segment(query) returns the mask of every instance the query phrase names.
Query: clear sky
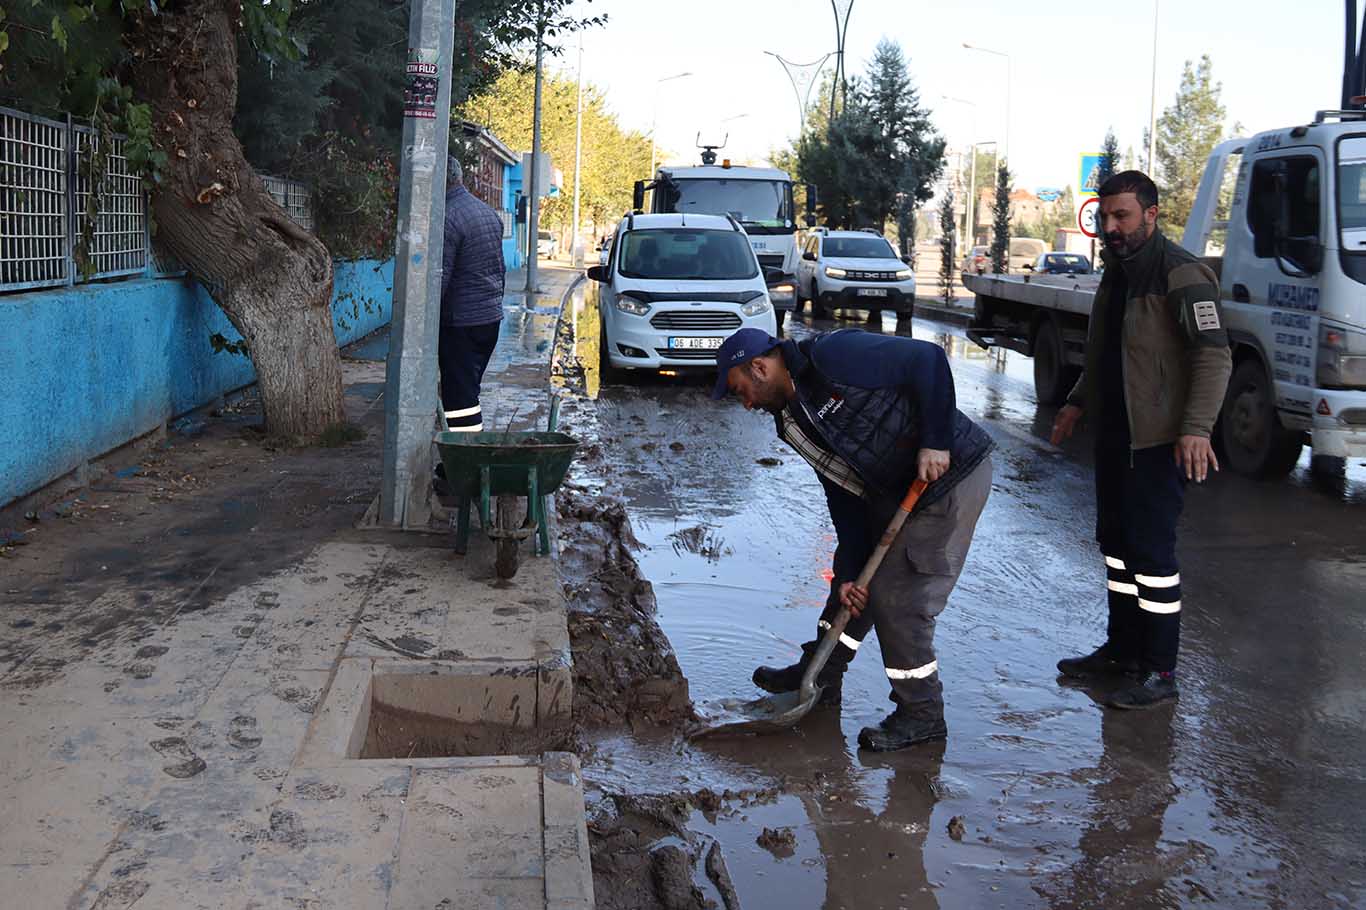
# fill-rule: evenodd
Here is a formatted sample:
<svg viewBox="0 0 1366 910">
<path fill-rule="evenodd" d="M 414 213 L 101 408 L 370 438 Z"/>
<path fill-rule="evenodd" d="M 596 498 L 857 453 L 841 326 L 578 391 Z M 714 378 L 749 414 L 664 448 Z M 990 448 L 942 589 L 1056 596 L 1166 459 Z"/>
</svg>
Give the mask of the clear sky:
<svg viewBox="0 0 1366 910">
<path fill-rule="evenodd" d="M 1006 60 L 962 48 L 965 41 L 1011 54 L 1010 156 L 1019 187 L 1034 188 L 1075 183 L 1079 152 L 1098 150 L 1107 126 L 1113 126 L 1122 150 L 1131 144 L 1142 160 L 1142 134 L 1149 117 L 1154 1 L 1025 3 L 996 0 L 854 0 L 846 45 L 846 70 L 860 73 L 883 35 L 898 41 L 909 59 L 912 76 L 939 129 L 957 146 L 976 140 L 1006 141 Z M 578 0 L 578 12 L 609 14 L 608 24 L 584 34 L 584 77 L 602 88 L 625 125 L 649 133 L 657 104 L 657 139 L 671 160 L 695 164 L 694 138 L 730 133 L 726 156 L 759 161 L 798 132 L 798 111 L 793 89 L 779 64 L 765 50 L 804 63 L 834 49 L 834 16 L 827 0 Z M 1337 107 L 1340 92 L 1343 0 L 1160 0 L 1156 76 L 1158 112 L 1174 98 L 1183 62 L 1209 53 L 1229 116 L 1251 132 L 1310 120 L 1316 109 Z M 573 75 L 577 54 L 575 37 L 553 65 Z M 658 79 L 687 71 L 693 75 L 656 85 Z M 972 102 L 975 106 L 943 100 L 946 95 Z"/>
</svg>

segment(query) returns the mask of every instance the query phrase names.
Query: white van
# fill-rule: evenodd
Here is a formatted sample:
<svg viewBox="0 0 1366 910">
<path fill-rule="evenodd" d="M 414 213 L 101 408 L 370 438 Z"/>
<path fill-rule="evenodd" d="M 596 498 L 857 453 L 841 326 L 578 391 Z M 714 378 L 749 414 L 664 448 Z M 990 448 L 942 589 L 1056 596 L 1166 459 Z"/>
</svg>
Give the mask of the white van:
<svg viewBox="0 0 1366 910">
<path fill-rule="evenodd" d="M 618 225 L 606 264 L 589 268 L 587 277 L 600 283 L 598 305 L 601 318 L 601 343 L 603 378 L 618 379 L 625 370 L 671 371 L 692 368 L 715 369 L 715 352 L 725 338 L 741 327 L 754 327 L 776 335 L 778 327 L 766 284 L 783 280 L 782 270 L 761 268 L 744 229 L 732 216 L 677 214 L 627 215 Z"/>
</svg>

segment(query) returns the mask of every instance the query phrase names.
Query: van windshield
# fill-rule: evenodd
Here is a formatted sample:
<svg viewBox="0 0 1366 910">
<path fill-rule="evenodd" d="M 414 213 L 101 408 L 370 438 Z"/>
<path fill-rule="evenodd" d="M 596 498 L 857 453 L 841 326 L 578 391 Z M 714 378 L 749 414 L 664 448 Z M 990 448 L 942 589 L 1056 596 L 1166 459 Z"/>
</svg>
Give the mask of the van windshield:
<svg viewBox="0 0 1366 910">
<path fill-rule="evenodd" d="M 705 280 L 747 279 L 758 276 L 757 262 L 745 235 L 738 231 L 677 228 L 641 230 L 626 233 L 622 236 L 618 268 L 623 276 L 640 279 Z"/>
</svg>

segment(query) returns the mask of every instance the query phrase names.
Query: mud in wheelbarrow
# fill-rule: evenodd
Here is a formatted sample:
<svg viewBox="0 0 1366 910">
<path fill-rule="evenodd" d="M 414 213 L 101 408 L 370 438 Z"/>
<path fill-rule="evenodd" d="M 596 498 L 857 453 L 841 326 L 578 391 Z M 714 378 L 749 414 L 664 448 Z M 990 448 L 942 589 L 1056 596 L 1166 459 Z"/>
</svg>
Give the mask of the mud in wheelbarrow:
<svg viewBox="0 0 1366 910">
<path fill-rule="evenodd" d="M 456 553 L 466 553 L 469 538 L 471 505 L 477 503 L 481 527 L 495 545 L 495 570 L 499 578 L 513 578 L 519 566 L 521 541 L 531 538 L 539 555 L 548 555 L 550 546 L 546 517 L 546 497 L 560 487 L 578 447 L 578 441 L 565 433 L 553 431 L 508 431 L 500 432 L 441 432 L 435 439 L 451 494 L 457 498 Z M 525 518 L 519 522 L 521 497 L 526 499 Z"/>
</svg>

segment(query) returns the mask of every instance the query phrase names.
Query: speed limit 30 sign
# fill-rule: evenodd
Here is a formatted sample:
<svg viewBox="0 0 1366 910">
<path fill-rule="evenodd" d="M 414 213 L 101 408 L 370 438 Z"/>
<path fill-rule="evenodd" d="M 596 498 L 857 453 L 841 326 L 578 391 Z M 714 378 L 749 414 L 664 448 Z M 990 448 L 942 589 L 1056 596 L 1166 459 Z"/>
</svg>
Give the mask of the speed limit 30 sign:
<svg viewBox="0 0 1366 910">
<path fill-rule="evenodd" d="M 1078 211 L 1077 220 L 1079 229 L 1088 237 L 1092 239 L 1098 238 L 1100 234 L 1098 221 L 1099 213 L 1099 197 L 1090 197 L 1083 202 Z"/>
</svg>

